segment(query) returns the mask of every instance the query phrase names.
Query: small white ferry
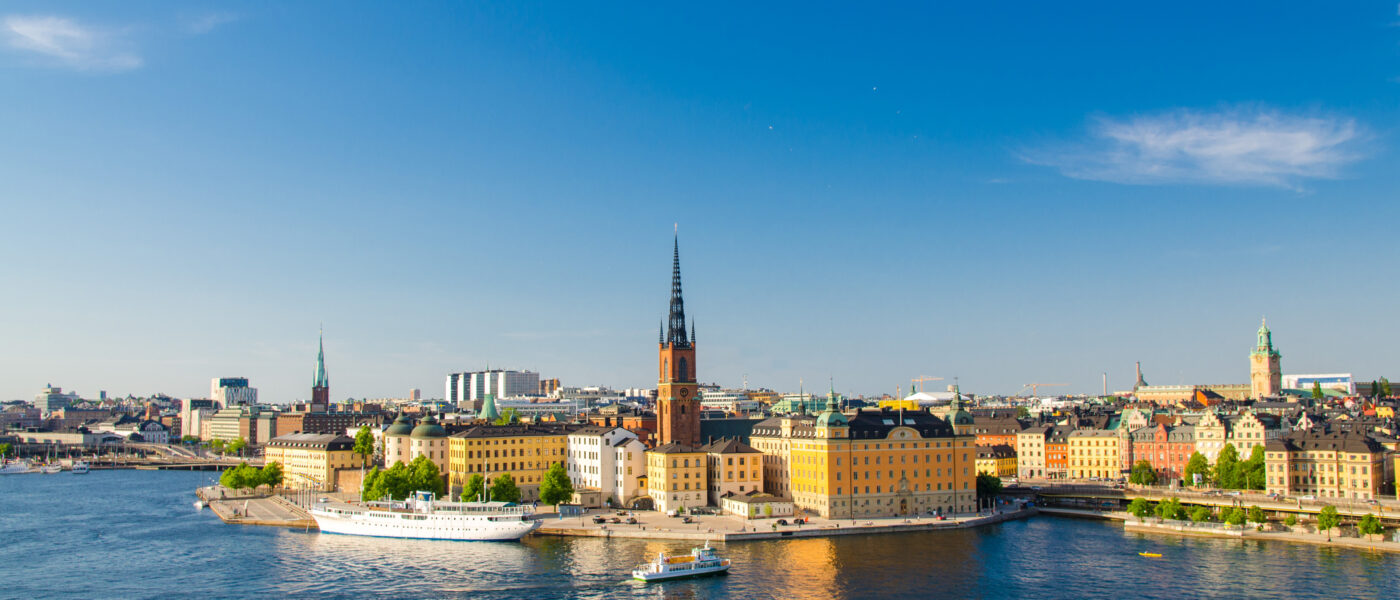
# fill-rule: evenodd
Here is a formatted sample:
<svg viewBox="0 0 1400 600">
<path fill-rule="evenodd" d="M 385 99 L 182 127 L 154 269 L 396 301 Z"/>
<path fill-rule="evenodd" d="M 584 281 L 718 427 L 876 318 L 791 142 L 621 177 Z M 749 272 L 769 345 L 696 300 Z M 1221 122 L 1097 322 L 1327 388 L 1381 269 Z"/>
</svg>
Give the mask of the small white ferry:
<svg viewBox="0 0 1400 600">
<path fill-rule="evenodd" d="M 727 573 L 731 565 L 731 560 L 719 557 L 707 542 L 703 548 L 693 548 L 689 555 L 669 556 L 662 551 L 652 562 L 640 566 L 632 572 L 634 579 L 647 582 L 721 574 Z"/>
<path fill-rule="evenodd" d="M 500 502 L 438 502 L 430 491 L 418 491 L 404 501 L 370 502 L 360 505 L 338 503 L 324 503 L 309 511 L 322 532 L 381 537 L 474 541 L 517 541 L 542 524 L 530 518 L 532 507 Z"/>
<path fill-rule="evenodd" d="M 73 474 L 87 474 L 90 470 L 90 464 L 84 461 L 77 461 L 72 464 L 71 470 Z"/>
<path fill-rule="evenodd" d="M 48 464 L 40 467 L 40 472 L 43 474 L 59 474 L 62 470 L 62 466 L 59 464 Z"/>
</svg>

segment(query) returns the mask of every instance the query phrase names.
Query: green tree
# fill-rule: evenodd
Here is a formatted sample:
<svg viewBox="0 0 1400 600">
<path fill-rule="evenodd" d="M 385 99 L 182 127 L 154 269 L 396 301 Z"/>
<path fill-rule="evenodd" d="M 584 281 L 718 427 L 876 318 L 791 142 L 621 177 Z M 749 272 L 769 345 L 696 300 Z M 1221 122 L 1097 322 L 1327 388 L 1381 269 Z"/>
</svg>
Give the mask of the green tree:
<svg viewBox="0 0 1400 600">
<path fill-rule="evenodd" d="M 495 479 L 491 486 L 490 491 L 491 498 L 495 501 L 516 503 L 520 501 L 521 493 L 512 476 L 508 473 L 503 473 Z"/>
<path fill-rule="evenodd" d="M 225 446 L 226 453 L 235 454 L 242 457 L 242 451 L 247 447 L 247 442 L 244 438 L 239 438 L 230 442 L 229 441 Z"/>
<path fill-rule="evenodd" d="M 1222 449 L 1214 466 L 1213 483 L 1218 487 L 1229 489 L 1236 489 L 1240 487 L 1237 483 L 1239 458 L 1238 451 L 1233 444 L 1226 443 Z"/>
<path fill-rule="evenodd" d="M 224 440 L 220 439 L 215 439 L 210 442 L 209 446 L 212 451 L 223 454 L 225 448 L 225 444 Z"/>
<path fill-rule="evenodd" d="M 1325 397 L 1325 396 L 1319 382 L 1315 381 L 1311 391 L 1311 395 L 1313 399 L 1321 399 Z"/>
<path fill-rule="evenodd" d="M 1267 522 L 1267 515 L 1261 507 L 1256 505 L 1249 508 L 1249 520 L 1257 524 L 1262 525 Z"/>
<path fill-rule="evenodd" d="M 1322 508 L 1317 518 L 1318 528 L 1327 531 L 1328 541 L 1331 539 L 1331 530 L 1340 525 L 1340 517 L 1336 508 L 1330 504 Z"/>
<path fill-rule="evenodd" d="M 199 443 L 201 439 L 197 436 L 193 435 L 186 435 L 181 438 L 182 443 L 191 444 Z"/>
<path fill-rule="evenodd" d="M 1167 520 L 1181 520 L 1187 517 L 1185 509 L 1178 498 L 1172 497 L 1159 503 L 1155 509 L 1155 513 L 1160 519 Z"/>
<path fill-rule="evenodd" d="M 540 484 L 540 501 L 549 505 L 554 505 L 571 500 L 574 492 L 573 485 L 566 472 L 563 463 L 555 462 L 545 474 Z"/>
<path fill-rule="evenodd" d="M 354 445 L 352 451 L 361 457 L 363 463 L 367 463 L 369 458 L 375 454 L 375 447 L 373 433 L 367 425 L 362 427 L 356 432 Z"/>
<path fill-rule="evenodd" d="M 393 500 L 401 500 L 408 497 L 413 490 L 412 475 L 409 468 L 400 461 L 395 461 L 394 465 L 378 474 L 368 492 L 369 498 L 378 499 L 387 497 Z"/>
<path fill-rule="evenodd" d="M 516 410 L 512 407 L 503 410 L 500 415 L 493 424 L 498 425 L 506 425 L 514 423 L 517 421 Z"/>
<path fill-rule="evenodd" d="M 1222 515 L 1222 520 L 1232 526 L 1240 526 L 1246 521 L 1246 513 L 1243 509 L 1233 508 L 1226 509 L 1226 514 Z"/>
<path fill-rule="evenodd" d="M 423 455 L 419 455 L 409 464 L 409 491 L 431 491 L 435 497 L 441 497 L 445 490 L 440 471 L 435 463 Z"/>
<path fill-rule="evenodd" d="M 1210 466 L 1205 456 L 1199 452 L 1193 452 L 1189 459 L 1184 471 L 1184 479 L 1188 485 L 1196 485 L 1209 482 L 1210 478 Z M 1196 475 L 1200 476 L 1198 481 Z"/>
<path fill-rule="evenodd" d="M 267 464 L 261 469 L 260 480 L 261 485 L 267 485 L 271 487 L 276 487 L 281 485 L 284 480 L 284 474 L 282 466 L 280 462 L 274 461 Z"/>
<path fill-rule="evenodd" d="M 1367 514 L 1358 522 L 1358 529 L 1361 534 L 1366 535 L 1377 535 L 1383 533 L 1383 527 L 1379 519 L 1375 516 L 1371 514 Z"/>
<path fill-rule="evenodd" d="M 1127 508 L 1127 512 L 1138 518 L 1141 523 L 1148 515 L 1152 513 L 1152 508 L 1149 502 L 1144 498 L 1139 497 L 1131 501 Z"/>
<path fill-rule="evenodd" d="M 1291 513 L 1286 516 L 1284 520 L 1284 524 L 1290 528 L 1297 525 L 1298 519 L 1296 514 Z"/>
<path fill-rule="evenodd" d="M 979 474 L 976 479 L 976 491 L 979 499 L 995 497 L 1001 493 L 1003 486 L 1000 478 L 996 476 L 988 474 Z"/>
<path fill-rule="evenodd" d="M 1143 459 L 1136 462 L 1133 466 L 1131 470 L 1129 481 L 1134 484 L 1141 485 L 1155 485 L 1159 479 L 1151 463 L 1147 460 Z"/>
<path fill-rule="evenodd" d="M 0 443 L 0 458 L 6 457 L 13 451 L 13 447 L 11 443 Z"/>
<path fill-rule="evenodd" d="M 483 496 L 485 481 L 483 476 L 479 473 L 474 473 L 469 477 L 461 494 L 462 501 L 468 501 L 472 502 L 479 501 Z"/>
<path fill-rule="evenodd" d="M 1382 397 L 1390 397 L 1392 393 L 1391 385 L 1387 378 L 1383 377 L 1379 381 L 1380 393 Z"/>
<path fill-rule="evenodd" d="M 1027 419 L 1030 417 L 1030 413 L 1027 407 L 1023 406 L 1017 407 L 1017 419 Z"/>
<path fill-rule="evenodd" d="M 1239 481 L 1242 489 L 1261 490 L 1265 489 L 1266 477 L 1265 452 L 1263 445 L 1257 445 L 1252 448 L 1250 458 L 1239 465 Z"/>
<path fill-rule="evenodd" d="M 364 475 L 361 490 L 361 497 L 362 501 L 366 499 L 377 500 L 380 498 L 373 495 L 373 489 L 378 479 L 380 478 L 381 472 L 378 466 L 374 466 L 368 473 Z"/>
<path fill-rule="evenodd" d="M 1199 506 L 1190 512 L 1190 518 L 1193 522 L 1200 523 L 1209 521 L 1211 518 L 1211 513 L 1210 509 L 1204 506 Z"/>
</svg>

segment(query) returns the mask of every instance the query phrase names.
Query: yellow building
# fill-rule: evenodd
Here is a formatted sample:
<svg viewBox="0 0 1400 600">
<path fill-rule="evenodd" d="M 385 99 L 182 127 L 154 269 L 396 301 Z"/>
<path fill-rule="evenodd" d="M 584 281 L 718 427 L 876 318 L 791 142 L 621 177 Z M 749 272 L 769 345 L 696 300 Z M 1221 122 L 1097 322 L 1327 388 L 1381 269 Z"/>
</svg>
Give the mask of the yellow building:
<svg viewBox="0 0 1400 600">
<path fill-rule="evenodd" d="M 976 464 L 977 474 L 984 474 L 999 477 L 1015 477 L 1017 473 L 1017 459 L 1015 449 L 1009 445 L 1001 444 L 990 446 L 978 446 Z"/>
<path fill-rule="evenodd" d="M 648 495 L 652 498 L 656 510 L 668 512 L 682 507 L 687 508 L 707 506 L 708 501 L 707 486 L 707 463 L 708 455 L 706 451 L 671 442 L 646 452 Z"/>
<path fill-rule="evenodd" d="M 1363 434 L 1346 432 L 1332 433 L 1314 433 L 1310 431 L 1301 431 L 1285 437 L 1268 441 L 1265 446 L 1266 491 L 1287 496 L 1313 495 L 1318 499 L 1336 498 L 1368 500 L 1378 498 L 1385 478 L 1385 465 L 1386 447 Z"/>
<path fill-rule="evenodd" d="M 360 469 L 366 465 L 361 456 L 353 452 L 354 440 L 345 435 L 297 433 L 272 438 L 264 447 L 265 464 L 276 462 L 282 465 L 284 478 L 283 487 L 295 489 L 313 489 L 323 491 L 334 491 L 340 469 Z"/>
<path fill-rule="evenodd" d="M 787 489 L 798 509 L 830 518 L 845 518 L 967 512 L 976 510 L 975 483 L 976 448 L 971 415 L 954 406 L 947 421 L 927 412 L 857 411 L 851 417 L 837 411 L 834 395 L 828 399 L 826 411 L 816 417 L 783 417 L 770 419 L 756 425 L 750 437 L 754 447 L 764 452 L 786 452 L 786 457 L 768 461 L 770 465 L 786 465 Z"/>
<path fill-rule="evenodd" d="M 539 485 L 546 471 L 556 463 L 565 463 L 567 456 L 567 435 L 582 426 L 575 425 L 543 423 L 520 425 L 480 425 L 448 437 L 448 493 L 454 497 L 462 492 L 472 475 L 482 474 L 488 488 L 496 477 L 507 473 L 511 475 L 521 492 L 521 502 L 531 502 L 539 499 Z"/>
<path fill-rule="evenodd" d="M 1115 430 L 1077 429 L 1068 435 L 1068 461 L 1069 477 L 1073 479 L 1117 479 L 1121 477 L 1120 438 Z"/>
<path fill-rule="evenodd" d="M 763 492 L 762 453 L 750 446 L 732 438 L 710 443 L 699 448 L 707 454 L 707 483 L 709 505 L 721 506 L 721 498 L 725 497 L 746 495 L 752 492 Z"/>
</svg>

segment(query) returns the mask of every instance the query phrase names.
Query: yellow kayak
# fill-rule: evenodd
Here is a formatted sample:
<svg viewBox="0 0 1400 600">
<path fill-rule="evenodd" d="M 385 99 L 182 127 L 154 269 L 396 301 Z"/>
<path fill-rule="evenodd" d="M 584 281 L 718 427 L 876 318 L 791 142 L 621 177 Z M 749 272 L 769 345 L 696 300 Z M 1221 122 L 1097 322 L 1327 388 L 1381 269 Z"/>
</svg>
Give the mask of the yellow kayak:
<svg viewBox="0 0 1400 600">
<path fill-rule="evenodd" d="M 1162 554 L 1158 553 L 1144 552 L 1139 552 L 1140 556 L 1158 558 L 1162 557 Z"/>
</svg>

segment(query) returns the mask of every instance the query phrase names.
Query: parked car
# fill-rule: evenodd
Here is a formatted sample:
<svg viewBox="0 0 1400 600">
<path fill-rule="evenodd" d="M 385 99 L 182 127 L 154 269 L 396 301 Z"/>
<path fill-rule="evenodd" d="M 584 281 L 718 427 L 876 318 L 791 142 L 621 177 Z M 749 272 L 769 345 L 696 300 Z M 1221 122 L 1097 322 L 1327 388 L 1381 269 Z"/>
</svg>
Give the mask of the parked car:
<svg viewBox="0 0 1400 600">
<path fill-rule="evenodd" d="M 807 522 L 805 518 L 796 518 L 793 520 L 793 524 L 798 525 L 806 524 L 806 522 Z"/>
<path fill-rule="evenodd" d="M 685 523 L 690 524 L 688 523 L 692 523 L 695 521 L 689 516 L 685 516 L 682 518 L 682 522 Z"/>
<path fill-rule="evenodd" d="M 1316 496 L 1314 495 L 1303 495 L 1298 498 L 1299 500 L 1310 501 L 1316 500 Z"/>
<path fill-rule="evenodd" d="M 785 526 L 789 524 L 787 520 L 785 519 L 778 519 L 776 522 L 777 525 Z"/>
<path fill-rule="evenodd" d="M 620 518 L 618 517 L 613 517 L 609 519 L 609 522 L 616 524 L 618 524 L 622 522 Z"/>
<path fill-rule="evenodd" d="M 606 523 L 607 519 L 602 516 L 593 516 L 592 521 L 596 524 L 601 524 Z"/>
<path fill-rule="evenodd" d="M 626 520 L 627 525 L 628 524 L 634 524 L 632 525 L 638 524 L 638 520 L 637 519 L 632 517 L 628 517 Z"/>
</svg>

